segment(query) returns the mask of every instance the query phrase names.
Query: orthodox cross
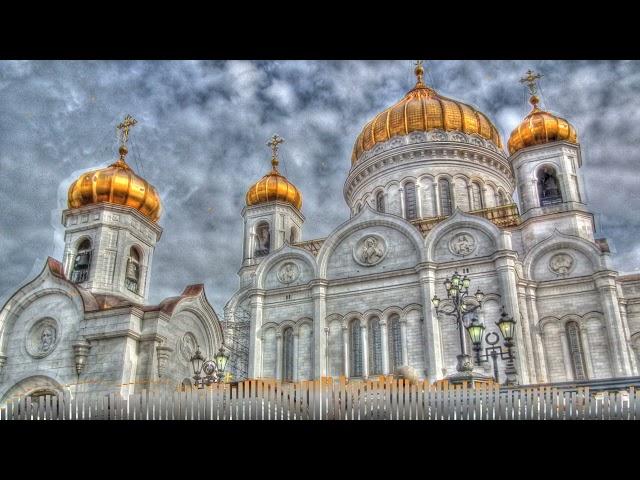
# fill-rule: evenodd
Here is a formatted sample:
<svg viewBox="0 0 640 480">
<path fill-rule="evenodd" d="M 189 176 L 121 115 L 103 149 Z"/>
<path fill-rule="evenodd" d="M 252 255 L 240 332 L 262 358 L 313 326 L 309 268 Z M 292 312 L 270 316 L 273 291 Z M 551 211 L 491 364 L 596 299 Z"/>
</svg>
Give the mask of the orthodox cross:
<svg viewBox="0 0 640 480">
<path fill-rule="evenodd" d="M 520 83 L 526 84 L 529 89 L 530 95 L 535 96 L 537 92 L 537 84 L 536 80 L 541 79 L 542 75 L 534 72 L 533 70 L 528 70 L 523 78 L 520 79 Z"/>
<path fill-rule="evenodd" d="M 423 86 L 424 84 L 423 79 L 424 71 L 423 64 L 423 60 L 416 60 L 415 63 L 415 68 L 414 72 L 417 77 L 417 86 Z"/>
<path fill-rule="evenodd" d="M 284 143 L 284 139 L 275 133 L 266 145 L 271 148 L 272 152 L 272 165 L 275 169 L 279 163 L 278 158 L 278 149 L 280 144 Z"/>
<path fill-rule="evenodd" d="M 121 132 L 119 132 L 120 141 L 122 146 L 126 145 L 128 140 L 129 132 L 130 128 L 137 124 L 137 120 L 135 120 L 131 115 L 126 115 L 126 116 L 123 122 L 117 125 L 117 129 Z"/>
</svg>

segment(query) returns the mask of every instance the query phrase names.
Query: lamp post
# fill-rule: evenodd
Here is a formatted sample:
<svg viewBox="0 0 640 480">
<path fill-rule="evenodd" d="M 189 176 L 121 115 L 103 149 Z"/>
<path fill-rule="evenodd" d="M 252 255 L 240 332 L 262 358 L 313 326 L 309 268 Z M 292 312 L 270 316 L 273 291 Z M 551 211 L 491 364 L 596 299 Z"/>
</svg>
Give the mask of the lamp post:
<svg viewBox="0 0 640 480">
<path fill-rule="evenodd" d="M 461 277 L 456 271 L 450 279 L 446 279 L 444 284 L 447 294 L 447 300 L 442 300 L 435 294 L 432 301 L 437 313 L 441 313 L 455 318 L 459 334 L 460 348 L 461 354 L 457 356 L 458 362 L 456 368 L 460 375 L 471 375 L 473 368 L 473 362 L 471 356 L 467 352 L 464 336 L 464 330 L 472 323 L 466 319 L 469 319 L 471 314 L 482 306 L 482 301 L 484 297 L 484 293 L 478 288 L 475 294 L 471 295 L 469 293 L 470 280 L 467 276 Z"/>
<path fill-rule="evenodd" d="M 201 389 L 208 385 L 215 383 L 223 383 L 225 379 L 224 371 L 226 367 L 229 357 L 224 351 L 224 344 L 220 348 L 214 359 L 205 359 L 201 352 L 198 344 L 195 354 L 190 358 L 194 374 L 193 378 L 197 387 Z M 202 372 L 205 376 L 200 376 Z"/>
<path fill-rule="evenodd" d="M 486 335 L 485 340 L 489 346 L 485 348 L 485 353 L 480 355 L 485 327 L 476 317 L 466 328 L 473 343 L 476 358 L 475 359 L 478 364 L 488 362 L 490 357 L 493 363 L 494 380 L 499 383 L 499 374 L 497 360 L 499 358 L 506 360 L 506 385 L 517 385 L 517 370 L 515 369 L 513 347 L 513 340 L 515 324 L 515 320 L 507 314 L 503 306 L 499 320 L 495 322 L 499 329 L 504 339 L 504 344 L 506 351 L 501 346 L 497 345 L 499 338 L 496 333 L 491 332 Z"/>
</svg>

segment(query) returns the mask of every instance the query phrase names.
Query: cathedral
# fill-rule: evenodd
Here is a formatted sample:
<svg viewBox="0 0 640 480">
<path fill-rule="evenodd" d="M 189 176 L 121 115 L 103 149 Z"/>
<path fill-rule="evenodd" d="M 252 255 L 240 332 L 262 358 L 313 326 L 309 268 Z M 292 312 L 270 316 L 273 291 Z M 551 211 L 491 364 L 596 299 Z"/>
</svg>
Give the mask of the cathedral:
<svg viewBox="0 0 640 480">
<path fill-rule="evenodd" d="M 222 347 L 230 352 L 229 370 L 233 378 L 269 378 L 292 381 L 344 376 L 354 380 L 407 372 L 433 383 L 456 374 L 462 347 L 472 351 L 471 337 L 437 306 L 436 298 L 448 299 L 448 278 L 464 276 L 466 285 L 483 292 L 481 307 L 473 312 L 473 321 L 484 325 L 486 335 L 498 335 L 501 310 L 514 319 L 513 364 L 520 385 L 640 376 L 640 275 L 621 276 L 613 270 L 607 240 L 595 237 L 594 218 L 585 201 L 581 153 L 576 130 L 567 120 L 540 108 L 535 75 L 530 71 L 522 81 L 529 86 L 531 111 L 512 132 L 505 147 L 500 133 L 487 116 L 470 105 L 441 95 L 425 83 L 421 62 L 415 67 L 416 85 L 401 99 L 365 124 L 355 142 L 343 193 L 351 215 L 324 239 L 304 239 L 303 194 L 278 168 L 282 137 L 271 138 L 271 170 L 248 189 L 242 216 L 244 235 L 238 287 L 219 317 L 208 302 L 202 285 L 188 285 L 180 295 L 150 306 L 147 301 L 154 248 L 162 235 L 160 196 L 153 186 L 134 172 L 126 162 L 128 133 L 136 121 L 128 116 L 121 125 L 119 159 L 109 167 L 84 173 L 68 189 L 68 208 L 61 213 L 66 238 L 62 261 L 49 258 L 38 276 L 18 290 L 0 310 L 0 402 L 12 396 L 54 393 L 118 392 L 124 395 L 146 388 L 192 388 L 190 359 L 198 349 L 209 359 Z M 496 367 L 498 379 L 508 377 L 509 362 L 499 358 Z M 487 362 L 472 365 L 477 374 L 491 376 L 494 368 Z M 236 280 L 215 278 L 216 283 Z"/>
</svg>

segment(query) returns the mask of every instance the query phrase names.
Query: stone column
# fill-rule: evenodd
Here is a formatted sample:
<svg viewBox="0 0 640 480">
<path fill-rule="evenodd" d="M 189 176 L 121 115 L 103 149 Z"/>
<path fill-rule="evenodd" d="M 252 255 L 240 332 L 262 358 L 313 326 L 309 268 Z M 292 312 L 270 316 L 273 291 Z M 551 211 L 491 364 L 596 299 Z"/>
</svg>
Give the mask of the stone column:
<svg viewBox="0 0 640 480">
<path fill-rule="evenodd" d="M 283 380 L 283 337 L 282 332 L 277 332 L 276 335 L 276 380 Z"/>
<path fill-rule="evenodd" d="M 541 333 L 538 326 L 538 318 L 536 296 L 536 292 L 534 287 L 528 286 L 526 289 L 526 299 L 528 318 L 531 325 L 532 339 L 534 355 L 536 359 L 535 365 L 537 381 L 539 383 L 545 383 L 549 382 L 546 365 L 545 350 L 545 346 L 542 339 Z"/>
<path fill-rule="evenodd" d="M 627 314 L 627 302 L 623 300 L 618 303 L 622 320 L 622 323 L 624 335 L 627 340 L 628 350 L 627 348 L 628 353 L 631 375 L 636 375 L 637 370 L 638 366 L 637 365 L 635 352 L 631 338 L 631 333 L 629 329 L 629 326 Z"/>
<path fill-rule="evenodd" d="M 293 381 L 298 381 L 299 375 L 299 354 L 300 356 L 299 347 L 299 332 L 294 330 L 293 337 L 293 373 L 292 377 Z"/>
<path fill-rule="evenodd" d="M 433 189 L 435 202 L 434 205 L 434 216 L 441 216 L 441 210 L 440 199 L 438 183 L 437 182 L 433 182 Z"/>
<path fill-rule="evenodd" d="M 404 189 L 405 188 L 401 187 L 399 189 L 400 199 L 401 213 L 401 217 L 406 219 L 406 210 L 404 193 Z"/>
<path fill-rule="evenodd" d="M 563 356 L 566 378 L 566 381 L 570 381 L 574 380 L 572 361 L 570 351 L 566 334 L 566 329 L 565 331 L 564 326 L 560 332 L 560 336 Z"/>
<path fill-rule="evenodd" d="M 253 379 L 262 377 L 262 356 L 263 342 L 260 333 L 263 321 L 263 304 L 265 295 L 264 291 L 254 291 L 251 296 L 250 304 L 251 306 L 251 318 L 250 322 L 249 355 L 248 376 Z"/>
<path fill-rule="evenodd" d="M 441 335 L 439 322 L 431 300 L 435 294 L 435 274 L 436 270 L 434 264 L 422 264 L 417 267 L 420 283 L 421 293 L 421 297 L 424 319 L 425 359 L 427 363 L 428 379 L 432 383 L 441 377 L 444 363 L 441 344 Z M 386 354 L 388 357 L 388 349 L 385 349 Z"/>
<path fill-rule="evenodd" d="M 408 355 L 407 332 L 407 320 L 401 317 L 400 322 L 400 331 L 402 350 L 402 361 L 403 365 L 407 366 L 409 365 L 408 360 Z"/>
<path fill-rule="evenodd" d="M 363 376 L 364 379 L 368 378 L 369 374 L 368 361 L 368 330 L 365 323 L 360 325 L 362 349 Z"/>
<path fill-rule="evenodd" d="M 422 201 L 422 190 L 421 186 L 417 183 L 416 184 L 416 196 L 417 208 L 418 218 L 423 218 Z"/>
<path fill-rule="evenodd" d="M 319 378 L 327 375 L 327 359 L 326 350 L 327 346 L 323 334 L 325 328 L 326 318 L 326 301 L 327 281 L 315 281 L 312 286 L 312 295 L 314 303 L 313 334 L 313 342 L 314 346 L 313 351 L 313 360 L 314 378 Z"/>
<path fill-rule="evenodd" d="M 612 357 L 614 361 L 614 371 L 616 376 L 632 376 L 631 368 L 628 351 L 628 339 L 625 337 L 624 332 L 617 294 L 615 280 L 615 272 L 609 271 L 604 271 L 594 274 L 595 283 L 600 293 L 601 301 L 605 318 L 609 332 L 609 341 Z"/>
<path fill-rule="evenodd" d="M 589 342 L 589 337 L 586 331 L 586 325 L 580 325 L 579 328 L 580 341 L 582 348 L 587 378 L 587 379 L 592 380 L 594 377 L 593 365 L 592 364 L 590 347 Z"/>
<path fill-rule="evenodd" d="M 388 331 L 386 319 L 384 320 L 380 320 L 381 342 L 382 356 L 382 371 L 383 375 L 389 375 L 389 361 L 388 338 Z"/>
<path fill-rule="evenodd" d="M 513 341 L 515 348 L 515 353 L 516 357 L 515 362 L 518 375 L 518 381 L 521 385 L 529 383 L 529 378 L 526 358 L 527 352 L 525 344 L 523 340 L 522 324 L 518 301 L 517 288 L 517 278 L 515 268 L 516 253 L 505 249 L 502 254 L 495 259 L 495 263 L 498 274 L 503 304 L 508 314 L 512 316 L 516 320 L 515 337 Z M 503 244 L 502 247 L 509 247 L 510 239 L 510 235 L 501 239 Z"/>
<path fill-rule="evenodd" d="M 526 346 L 526 361 L 528 368 L 530 383 L 534 383 L 539 382 L 539 370 L 537 358 L 537 353 L 534 348 L 532 338 L 533 332 L 533 328 L 529 318 L 528 311 L 526 305 L 526 299 L 525 288 L 522 286 L 518 286 L 518 302 L 521 315 L 523 339 Z"/>
<path fill-rule="evenodd" d="M 348 325 L 343 325 L 342 329 L 343 351 L 343 366 L 344 376 L 348 379 L 350 371 L 349 364 L 349 330 Z"/>
</svg>

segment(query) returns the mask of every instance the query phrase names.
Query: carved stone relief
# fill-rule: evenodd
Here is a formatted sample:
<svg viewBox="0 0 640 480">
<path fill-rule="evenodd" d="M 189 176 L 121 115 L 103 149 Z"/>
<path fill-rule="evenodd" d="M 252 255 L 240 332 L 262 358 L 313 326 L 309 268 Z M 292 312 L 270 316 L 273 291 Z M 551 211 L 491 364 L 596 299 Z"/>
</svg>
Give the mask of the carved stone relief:
<svg viewBox="0 0 640 480">
<path fill-rule="evenodd" d="M 28 354 L 35 358 L 42 358 L 48 355 L 54 350 L 57 345 L 59 337 L 59 327 L 56 321 L 51 318 L 45 318 L 35 323 L 28 332 L 26 339 L 26 347 Z"/>
<path fill-rule="evenodd" d="M 383 238 L 377 235 L 366 235 L 355 245 L 353 253 L 356 262 L 364 266 L 373 266 L 381 262 L 387 253 L 387 247 Z"/>
<path fill-rule="evenodd" d="M 572 269 L 575 263 L 574 259 L 571 255 L 564 253 L 559 253 L 552 256 L 549 261 L 549 267 L 551 271 L 557 275 L 565 275 L 569 273 Z"/>
<path fill-rule="evenodd" d="M 299 278 L 300 274 L 300 267 L 296 263 L 292 262 L 285 262 L 280 268 L 277 273 L 277 277 L 280 282 L 284 284 L 289 284 L 293 282 Z"/>
<path fill-rule="evenodd" d="M 450 240 L 449 244 L 449 248 L 451 252 L 455 255 L 460 256 L 467 256 L 473 253 L 476 249 L 477 243 L 473 235 L 465 232 L 456 235 Z"/>
</svg>

